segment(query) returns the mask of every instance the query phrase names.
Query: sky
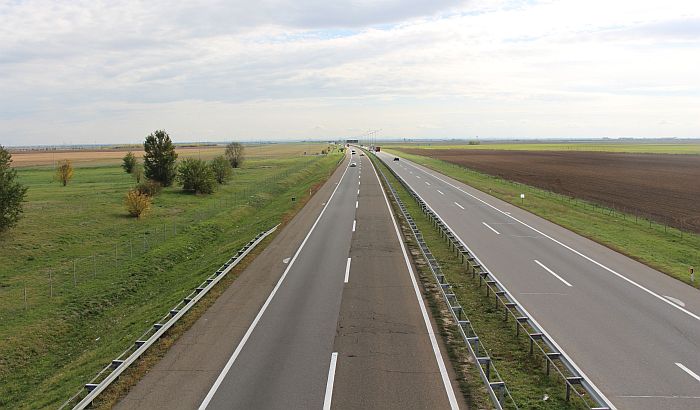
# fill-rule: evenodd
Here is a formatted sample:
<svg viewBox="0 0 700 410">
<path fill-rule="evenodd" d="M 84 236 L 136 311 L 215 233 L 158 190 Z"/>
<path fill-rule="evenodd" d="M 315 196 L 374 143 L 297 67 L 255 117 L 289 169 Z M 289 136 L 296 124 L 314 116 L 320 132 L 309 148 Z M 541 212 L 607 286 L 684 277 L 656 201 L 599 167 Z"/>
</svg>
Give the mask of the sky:
<svg viewBox="0 0 700 410">
<path fill-rule="evenodd" d="M 384 138 L 541 138 L 624 137 L 700 137 L 700 2 L 693 0 L 353 0 L 312 0 L 108 1 L 0 0 L 0 145 L 123 143 L 138 142 L 154 130 L 166 129 L 176 142 L 202 141 L 312 139 L 358 136 L 373 128 Z"/>
</svg>

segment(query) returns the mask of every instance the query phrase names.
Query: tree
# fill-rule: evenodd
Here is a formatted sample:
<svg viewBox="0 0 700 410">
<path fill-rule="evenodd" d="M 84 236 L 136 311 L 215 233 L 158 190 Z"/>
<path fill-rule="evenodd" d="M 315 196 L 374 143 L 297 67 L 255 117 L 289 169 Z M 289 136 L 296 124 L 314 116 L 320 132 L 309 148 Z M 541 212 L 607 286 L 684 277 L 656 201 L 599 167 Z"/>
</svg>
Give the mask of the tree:
<svg viewBox="0 0 700 410">
<path fill-rule="evenodd" d="M 15 225 L 20 218 L 23 211 L 22 202 L 23 202 L 28 188 L 16 181 L 17 173 L 15 169 L 11 168 L 12 159 L 10 153 L 4 147 L 0 145 L 0 231 L 3 231 Z"/>
<path fill-rule="evenodd" d="M 59 164 L 56 170 L 56 175 L 57 179 L 61 182 L 63 186 L 66 186 L 69 181 L 73 178 L 74 171 L 73 170 L 72 164 L 70 160 L 59 161 Z"/>
<path fill-rule="evenodd" d="M 144 170 L 142 165 L 138 164 L 136 164 L 133 168 L 131 172 L 132 176 L 136 181 L 137 184 L 139 184 L 143 178 L 144 176 Z"/>
<path fill-rule="evenodd" d="M 144 144 L 145 155 L 144 156 L 144 166 L 145 176 L 149 179 L 159 182 L 164 186 L 171 186 L 176 176 L 176 163 L 177 155 L 169 135 L 163 130 L 158 130 L 146 137 Z"/>
<path fill-rule="evenodd" d="M 134 152 L 129 151 L 123 158 L 123 162 L 122 167 L 125 171 L 127 173 L 131 174 L 136 166 L 137 166 L 137 161 L 136 156 L 132 153 Z"/>
<path fill-rule="evenodd" d="M 210 165 L 215 177 L 216 181 L 220 184 L 224 184 L 229 180 L 232 175 L 233 171 L 229 162 L 224 156 L 218 156 L 213 159 Z"/>
<path fill-rule="evenodd" d="M 142 193 L 135 189 L 128 191 L 126 196 L 125 203 L 128 213 L 132 216 L 139 218 L 143 215 L 150 209 L 151 203 L 151 197 L 148 195 Z"/>
<path fill-rule="evenodd" d="M 237 142 L 230 142 L 226 148 L 225 155 L 230 164 L 232 168 L 237 168 L 241 166 L 244 160 L 244 146 Z"/>
<path fill-rule="evenodd" d="M 178 174 L 177 178 L 185 191 L 204 194 L 209 194 L 213 192 L 216 184 L 216 179 L 213 171 L 209 165 L 203 160 L 192 158 L 187 158 L 181 162 L 178 168 Z"/>
</svg>

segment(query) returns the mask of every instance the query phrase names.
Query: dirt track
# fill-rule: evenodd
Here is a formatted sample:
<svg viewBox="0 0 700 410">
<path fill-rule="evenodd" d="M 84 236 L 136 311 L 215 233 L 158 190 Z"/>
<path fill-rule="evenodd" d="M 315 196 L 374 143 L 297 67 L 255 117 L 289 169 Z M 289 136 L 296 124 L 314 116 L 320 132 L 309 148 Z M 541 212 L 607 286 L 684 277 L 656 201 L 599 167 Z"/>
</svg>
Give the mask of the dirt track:
<svg viewBox="0 0 700 410">
<path fill-rule="evenodd" d="M 422 149 L 401 149 L 408 153 L 433 157 L 493 175 L 602 204 L 645 217 L 689 231 L 700 233 L 700 155 L 639 154 L 619 153 L 510 151 L 496 150 Z"/>
</svg>

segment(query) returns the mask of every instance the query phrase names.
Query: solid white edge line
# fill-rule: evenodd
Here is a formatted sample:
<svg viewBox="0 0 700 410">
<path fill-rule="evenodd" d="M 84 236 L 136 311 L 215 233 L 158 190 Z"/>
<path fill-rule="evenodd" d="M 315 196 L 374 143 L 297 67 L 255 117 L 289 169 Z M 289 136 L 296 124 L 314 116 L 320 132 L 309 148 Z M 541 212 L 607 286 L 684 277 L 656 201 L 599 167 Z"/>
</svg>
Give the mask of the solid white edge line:
<svg viewBox="0 0 700 410">
<path fill-rule="evenodd" d="M 445 195 L 442 191 L 438 190 L 436 191 L 442 195 Z"/>
<path fill-rule="evenodd" d="M 699 382 L 700 382 L 700 376 L 685 366 L 681 363 L 676 362 L 675 364 L 684 371 Z"/>
<path fill-rule="evenodd" d="M 333 352 L 331 355 L 331 359 L 329 369 L 327 382 L 324 399 L 323 410 L 330 410 L 331 408 L 332 395 L 333 391 L 335 372 L 337 361 L 338 352 Z"/>
<path fill-rule="evenodd" d="M 538 260 L 534 260 L 535 264 L 536 263 L 545 270 L 552 275 L 558 279 L 566 285 L 570 287 L 572 287 L 572 285 L 567 281 L 563 279 L 563 278 L 553 271 L 539 261 Z"/>
<path fill-rule="evenodd" d="M 576 250 L 554 238 L 529 225 L 506 212 L 499 209 L 485 201 L 449 182 L 429 173 L 414 165 L 409 163 L 409 165 L 460 191 L 499 212 L 517 222 L 525 226 L 565 248 L 583 258 L 618 277 L 669 305 L 685 313 L 700 322 L 700 316 L 674 303 L 653 291 L 639 284 L 633 280 L 608 267 L 586 255 Z"/>
<path fill-rule="evenodd" d="M 348 283 L 349 279 L 349 275 L 351 262 L 351 258 L 349 257 L 348 257 L 345 270 L 344 283 Z"/>
<path fill-rule="evenodd" d="M 456 202 L 454 202 L 454 204 L 463 210 L 465 209 L 463 206 Z"/>
<path fill-rule="evenodd" d="M 546 331 L 544 327 L 539 324 L 532 314 L 529 313 L 522 303 L 521 303 L 511 294 L 512 299 L 521 309 L 549 340 L 555 347 L 568 361 L 575 370 L 583 377 L 587 379 L 590 385 L 596 392 L 607 404 L 610 408 L 610 410 L 618 410 L 607 397 L 580 368 L 558 344 L 552 336 Z M 449 230 L 453 232 L 455 236 L 463 246 L 468 247 L 458 234 L 447 223 L 443 218 L 443 221 Z M 430 205 L 426 201 L 426 206 L 437 215 L 440 216 Z M 503 287 L 503 286 L 495 275 L 491 274 L 492 278 Z M 410 183 L 404 180 L 409 187 L 413 189 Z M 486 266 L 482 261 L 484 268 L 490 271 Z M 409 160 L 408 164 L 418 169 L 420 168 L 411 165 Z M 449 185 L 454 186 L 446 182 Z"/>
<path fill-rule="evenodd" d="M 485 222 L 482 222 L 482 224 L 495 233 L 495 234 L 500 235 L 500 232 L 499 232 Z"/>
<path fill-rule="evenodd" d="M 376 169 L 372 162 L 372 166 L 375 175 L 380 185 L 380 188 L 391 216 L 392 221 L 397 239 L 400 245 L 406 266 L 410 274 L 411 281 L 428 334 L 446 392 L 450 405 L 452 409 L 460 409 L 442 357 L 438 343 L 417 283 L 416 277 L 411 265 L 402 237 L 399 230 L 393 210 L 390 205 L 388 198 L 383 188 L 381 188 L 381 181 Z"/>
<path fill-rule="evenodd" d="M 353 220 L 352 232 L 355 232 L 356 228 L 356 220 Z"/>
<path fill-rule="evenodd" d="M 248 340 L 268 306 L 274 297 L 303 248 L 331 202 L 350 166 L 347 166 L 339 181 L 311 228 L 297 250 L 270 294 L 256 316 L 219 375 L 199 407 L 199 410 L 205 410 L 212 399 Z"/>
</svg>

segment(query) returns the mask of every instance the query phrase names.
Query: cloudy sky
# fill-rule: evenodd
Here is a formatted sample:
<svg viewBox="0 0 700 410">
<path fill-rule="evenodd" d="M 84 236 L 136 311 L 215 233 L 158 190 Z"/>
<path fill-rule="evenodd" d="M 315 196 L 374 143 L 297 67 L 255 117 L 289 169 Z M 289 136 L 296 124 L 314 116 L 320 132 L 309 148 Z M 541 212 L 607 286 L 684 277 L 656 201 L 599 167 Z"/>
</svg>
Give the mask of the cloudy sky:
<svg viewBox="0 0 700 410">
<path fill-rule="evenodd" d="M 380 129 L 383 137 L 535 137 L 700 136 L 700 3 L 695 0 L 355 0 L 123 1 L 42 1 L 0 0 L 0 145 L 136 142 L 155 129 L 167 129 L 176 141 L 196 141 L 321 138 L 362 134 L 367 129 Z"/>
</svg>

